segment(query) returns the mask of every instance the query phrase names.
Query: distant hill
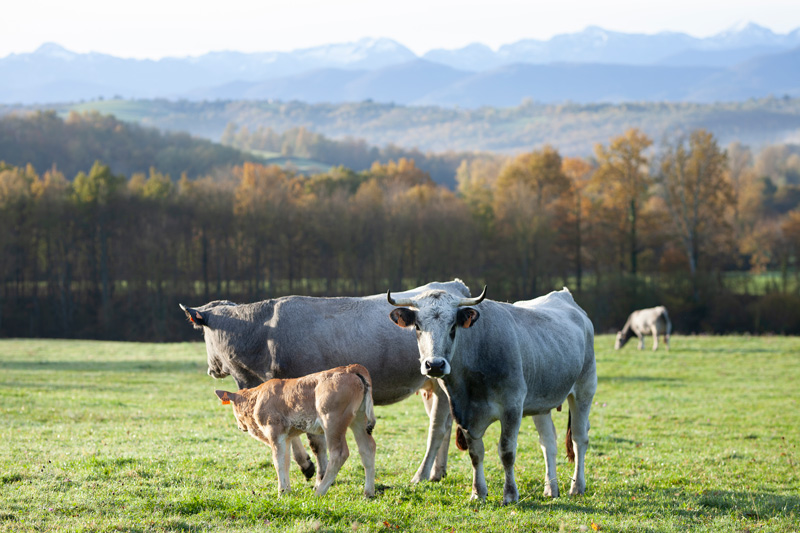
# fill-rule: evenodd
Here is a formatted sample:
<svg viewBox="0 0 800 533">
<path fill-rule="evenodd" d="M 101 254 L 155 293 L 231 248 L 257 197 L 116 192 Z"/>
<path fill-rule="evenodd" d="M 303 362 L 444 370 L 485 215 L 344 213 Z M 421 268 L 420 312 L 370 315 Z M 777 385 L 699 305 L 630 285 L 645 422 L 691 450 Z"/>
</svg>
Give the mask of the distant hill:
<svg viewBox="0 0 800 533">
<path fill-rule="evenodd" d="M 55 167 L 71 180 L 79 172 L 89 170 L 97 159 L 110 166 L 113 172 L 129 176 L 136 172 L 147 173 L 153 167 L 177 180 L 184 172 L 191 178 L 208 174 L 215 168 L 241 164 L 247 160 L 261 161 L 258 157 L 203 139 L 192 138 L 188 133 L 163 133 L 154 128 L 123 122 L 111 116 L 102 116 L 95 113 L 73 114 L 65 120 L 51 111 L 31 114 L 0 116 L 0 161 L 16 166 L 32 164 L 40 173 Z"/>
<path fill-rule="evenodd" d="M 756 148 L 766 144 L 791 142 L 800 143 L 800 98 L 781 97 L 720 104 L 667 103 L 605 104 L 538 104 L 531 101 L 519 106 L 503 108 L 455 109 L 436 106 L 405 106 L 367 102 L 340 104 L 310 104 L 301 102 L 235 101 L 202 102 L 157 100 L 110 100 L 55 106 L 51 106 L 64 116 L 72 110 L 113 114 L 125 120 L 170 131 L 183 131 L 217 141 L 231 123 L 253 132 L 260 128 L 269 128 L 279 133 L 302 126 L 333 139 L 364 139 L 368 144 L 379 147 L 394 145 L 408 149 L 415 147 L 424 152 L 470 151 L 519 152 L 550 144 L 566 155 L 592 155 L 595 143 L 602 143 L 632 127 L 638 127 L 659 143 L 665 136 L 697 128 L 706 128 L 724 145 L 737 140 Z M 32 108 L 0 106 L 0 115 L 13 111 Z"/>
<path fill-rule="evenodd" d="M 652 35 L 612 32 L 594 26 L 573 34 L 558 35 L 546 41 L 524 40 L 502 46 L 496 51 L 478 42 L 457 50 L 432 50 L 420 58 L 400 43 L 387 39 L 365 39 L 352 43 L 339 43 L 288 52 L 215 52 L 196 57 L 144 60 L 124 59 L 98 53 L 76 54 L 50 42 L 32 53 L 14 54 L 0 59 L 0 103 L 13 104 L 55 103 L 108 98 L 213 100 L 218 99 L 268 99 L 339 103 L 367 100 L 408 105 L 434 104 L 453 107 L 513 106 L 528 98 L 544 103 L 654 101 L 710 102 L 780 95 L 800 96 L 800 86 L 785 75 L 785 69 L 800 71 L 800 64 L 789 51 L 800 49 L 800 28 L 782 36 L 753 23 L 702 39 L 671 31 Z M 747 70 L 758 73 L 758 83 L 751 83 L 741 74 Z M 742 84 L 732 88 L 730 84 L 742 78 Z"/>
</svg>

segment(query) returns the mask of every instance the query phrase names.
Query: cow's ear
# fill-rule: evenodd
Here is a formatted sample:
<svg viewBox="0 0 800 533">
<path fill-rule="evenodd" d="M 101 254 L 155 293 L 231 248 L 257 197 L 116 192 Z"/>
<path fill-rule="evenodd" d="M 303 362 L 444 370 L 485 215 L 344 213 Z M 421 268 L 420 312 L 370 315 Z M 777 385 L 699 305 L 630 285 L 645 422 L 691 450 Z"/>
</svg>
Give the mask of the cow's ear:
<svg viewBox="0 0 800 533">
<path fill-rule="evenodd" d="M 207 319 L 207 315 L 199 310 L 193 308 L 189 308 L 179 303 L 180 308 L 184 311 L 187 317 L 191 322 L 197 326 L 208 326 Z"/>
<path fill-rule="evenodd" d="M 235 404 L 238 400 L 240 396 L 236 393 L 220 390 L 215 390 L 215 393 L 219 398 L 223 404 L 228 405 L 232 400 Z"/>
<path fill-rule="evenodd" d="M 390 317 L 399 327 L 403 328 L 411 326 L 415 324 L 416 320 L 416 313 L 408 308 L 397 308 L 390 313 Z"/>
<path fill-rule="evenodd" d="M 468 308 L 462 308 L 457 311 L 457 321 L 458 325 L 464 328 L 468 328 L 472 326 L 478 319 L 480 315 L 478 311 L 472 308 L 466 307 Z"/>
</svg>

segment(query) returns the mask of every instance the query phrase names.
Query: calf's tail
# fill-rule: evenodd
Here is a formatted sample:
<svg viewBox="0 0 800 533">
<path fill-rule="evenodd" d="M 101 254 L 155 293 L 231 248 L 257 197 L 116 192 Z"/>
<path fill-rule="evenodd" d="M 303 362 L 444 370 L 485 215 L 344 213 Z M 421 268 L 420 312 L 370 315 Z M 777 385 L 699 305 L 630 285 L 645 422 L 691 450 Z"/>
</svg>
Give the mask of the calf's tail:
<svg viewBox="0 0 800 533">
<path fill-rule="evenodd" d="M 568 462 L 575 463 L 575 456 L 572 439 L 571 420 L 571 409 L 568 415 L 568 422 L 566 434 L 566 455 Z"/>
<path fill-rule="evenodd" d="M 367 433 L 371 435 L 376 423 L 376 418 L 374 412 L 374 404 L 372 394 L 372 389 L 370 379 L 358 373 L 355 374 L 360 378 L 365 389 L 364 398 L 362 402 L 367 419 L 367 424 L 366 429 Z"/>
</svg>

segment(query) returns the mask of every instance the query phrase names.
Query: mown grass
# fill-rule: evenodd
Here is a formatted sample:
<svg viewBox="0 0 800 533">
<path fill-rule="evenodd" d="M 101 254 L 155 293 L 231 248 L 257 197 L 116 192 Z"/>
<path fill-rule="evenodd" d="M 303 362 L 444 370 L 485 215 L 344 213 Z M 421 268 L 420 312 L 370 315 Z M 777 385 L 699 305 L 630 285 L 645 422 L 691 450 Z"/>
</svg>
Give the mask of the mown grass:
<svg viewBox="0 0 800 533">
<path fill-rule="evenodd" d="M 221 406 L 212 391 L 217 388 L 235 389 L 230 377 L 220 383 L 206 376 L 203 344 L 144 344 L 77 341 L 1 340 L 0 354 L 0 531 L 593 531 L 797 531 L 800 527 L 800 482 L 798 475 L 800 339 L 788 337 L 674 337 L 672 352 L 638 352 L 633 345 L 614 353 L 610 336 L 597 337 L 599 384 L 591 420 L 586 496 L 551 500 L 542 497 L 543 462 L 531 419 L 523 421 L 516 470 L 521 498 L 517 505 L 501 507 L 503 475 L 495 449 L 499 427 L 495 423 L 486 438 L 489 497 L 485 503 L 469 502 L 471 471 L 468 458 L 451 446 L 448 477 L 442 483 L 413 485 L 409 482 L 422 456 L 427 422 L 418 397 L 377 410 L 377 497 L 366 501 L 361 495 L 364 474 L 351 439 L 351 456 L 328 494 L 317 499 L 295 464 L 292 468 L 293 494 L 278 498 L 276 477 L 266 447 L 237 430 L 228 407 Z M 559 434 L 559 473 L 561 492 L 567 494 L 571 470 L 564 460 L 562 440 L 567 411 L 553 414 Z"/>
</svg>

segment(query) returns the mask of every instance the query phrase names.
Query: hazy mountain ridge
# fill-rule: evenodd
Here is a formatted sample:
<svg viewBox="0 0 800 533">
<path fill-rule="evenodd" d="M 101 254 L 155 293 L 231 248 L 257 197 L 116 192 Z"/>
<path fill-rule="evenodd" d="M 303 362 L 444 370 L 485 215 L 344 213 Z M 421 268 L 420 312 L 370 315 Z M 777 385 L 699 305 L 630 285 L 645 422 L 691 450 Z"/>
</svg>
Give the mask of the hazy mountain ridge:
<svg viewBox="0 0 800 533">
<path fill-rule="evenodd" d="M 703 39 L 672 31 L 651 35 L 612 32 L 596 27 L 542 41 L 529 39 L 501 46 L 496 52 L 479 42 L 457 50 L 433 50 L 419 57 L 403 45 L 389 39 L 366 39 L 286 52 L 214 52 L 195 57 L 154 60 L 123 59 L 100 53 L 77 54 L 51 42 L 30 53 L 0 57 L 0 102 L 24 104 L 73 101 L 120 96 L 127 98 L 250 99 L 306 100 L 310 102 L 337 102 L 371 100 L 404 104 L 428 104 L 469 107 L 518 105 L 526 97 L 543 102 L 605 102 L 673 100 L 707 102 L 737 98 L 758 98 L 773 94 L 800 95 L 800 86 L 792 72 L 800 72 L 800 63 L 790 50 L 800 49 L 800 28 L 782 36 L 752 23 Z M 726 85 L 748 71 L 758 74 L 758 80 L 745 79 L 740 91 Z M 663 80 L 661 85 L 651 83 L 653 79 Z"/>
</svg>

